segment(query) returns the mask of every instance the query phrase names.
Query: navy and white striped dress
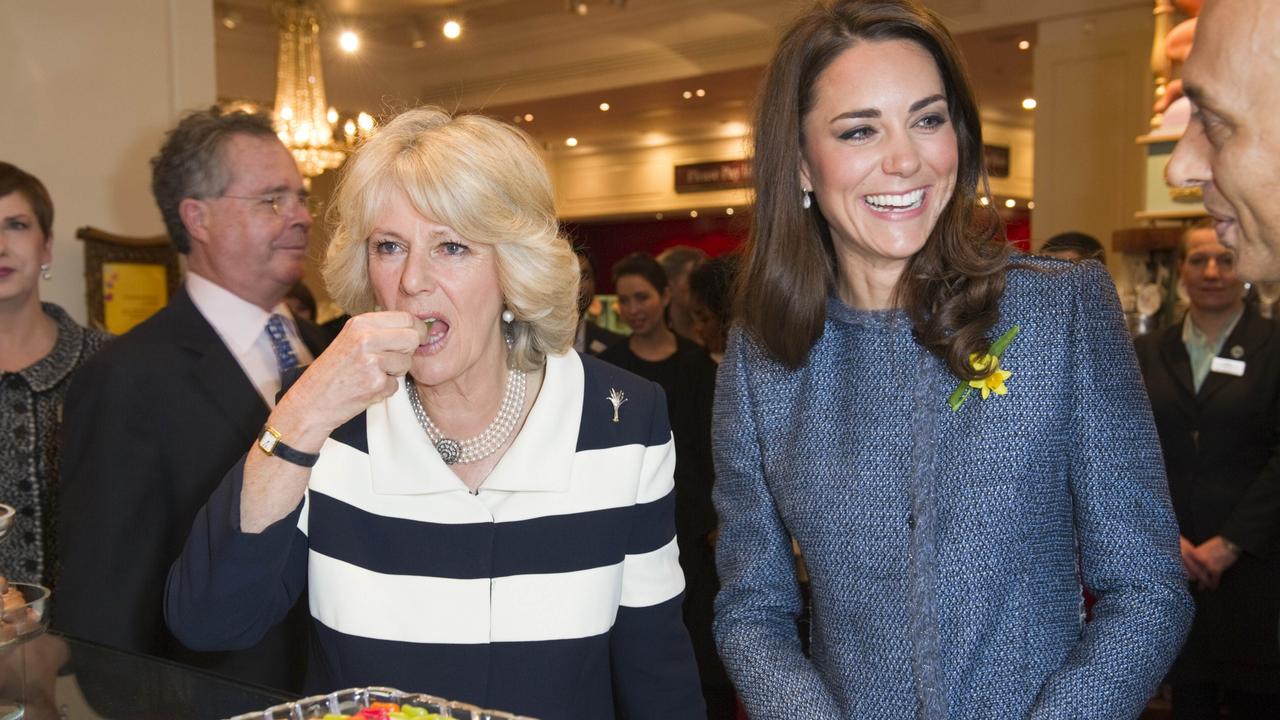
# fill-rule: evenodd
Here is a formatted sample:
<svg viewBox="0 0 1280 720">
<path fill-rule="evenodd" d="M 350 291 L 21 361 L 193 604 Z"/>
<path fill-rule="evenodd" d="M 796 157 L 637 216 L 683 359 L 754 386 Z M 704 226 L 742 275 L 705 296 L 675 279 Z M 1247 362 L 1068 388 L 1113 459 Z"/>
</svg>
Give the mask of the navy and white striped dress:
<svg viewBox="0 0 1280 720">
<path fill-rule="evenodd" d="M 197 518 L 184 552 L 171 569 L 166 595 L 166 618 L 175 635 L 195 650 L 222 650 L 251 645 L 306 591 L 313 623 L 308 688 L 318 692 L 353 686 L 388 685 L 551 720 L 613 718 L 616 704 L 630 717 L 705 718 L 690 644 L 680 616 L 682 581 L 673 521 L 673 447 L 662 390 L 656 385 L 596 360 L 573 353 L 548 358 L 544 382 L 521 433 L 474 496 L 442 462 L 413 417 L 405 392 L 399 392 L 335 431 L 323 447 L 305 499 L 293 513 L 258 535 L 241 533 L 238 526 L 242 465 L 232 470 Z M 626 394 L 615 424 L 609 395 L 614 389 Z"/>
</svg>

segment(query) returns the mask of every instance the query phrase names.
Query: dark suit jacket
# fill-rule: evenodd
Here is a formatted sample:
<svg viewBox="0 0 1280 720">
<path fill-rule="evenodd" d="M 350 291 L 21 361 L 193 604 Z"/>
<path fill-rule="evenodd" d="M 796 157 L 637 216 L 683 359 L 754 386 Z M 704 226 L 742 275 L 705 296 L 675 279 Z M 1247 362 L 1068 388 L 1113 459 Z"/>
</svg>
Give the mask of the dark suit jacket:
<svg viewBox="0 0 1280 720">
<path fill-rule="evenodd" d="M 158 313 L 118 339 L 84 366 L 68 391 L 64 410 L 66 434 L 62 471 L 63 501 L 60 535 L 63 563 L 54 615 L 54 626 L 70 634 L 108 645 L 190 663 L 252 683 L 287 690 L 300 690 L 306 657 L 303 611 L 249 650 L 223 653 L 194 653 L 183 648 L 166 629 L 161 606 L 168 569 L 180 553 L 196 515 L 228 470 L 249 450 L 269 411 L 243 370 L 183 289 Z M 299 321 L 299 334 L 313 354 L 320 354 L 330 337 L 317 326 Z"/>
<path fill-rule="evenodd" d="M 1280 660 L 1275 641 L 1275 625 L 1280 606 L 1280 461 L 1280 328 L 1248 308 L 1224 345 L 1221 356 L 1245 361 L 1244 376 L 1210 372 L 1198 393 L 1194 392 L 1189 357 L 1181 338 L 1181 323 L 1137 341 L 1138 357 L 1151 400 L 1165 460 L 1171 496 L 1182 534 L 1197 545 L 1219 534 L 1241 546 L 1244 555 L 1225 573 L 1217 591 L 1195 593 L 1199 612 L 1190 637 L 1172 676 L 1177 681 L 1210 681 L 1257 691 L 1280 692 Z"/>
</svg>

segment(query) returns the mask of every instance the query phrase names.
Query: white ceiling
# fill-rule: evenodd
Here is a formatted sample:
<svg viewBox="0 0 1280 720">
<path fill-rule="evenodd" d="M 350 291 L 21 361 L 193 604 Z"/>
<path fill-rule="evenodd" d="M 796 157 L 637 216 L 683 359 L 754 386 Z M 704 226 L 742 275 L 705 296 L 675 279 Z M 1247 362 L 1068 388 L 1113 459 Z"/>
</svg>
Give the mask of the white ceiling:
<svg viewBox="0 0 1280 720">
<path fill-rule="evenodd" d="M 588 0 L 589 11 L 584 17 L 566 11 L 566 0 L 323 0 L 324 64 L 329 101 L 345 113 L 363 109 L 383 116 L 423 101 L 461 109 L 480 109 L 509 121 L 530 112 L 535 119 L 523 127 L 550 148 L 572 134 L 585 144 L 610 145 L 644 142 L 658 136 L 706 136 L 742 134 L 760 72 L 775 43 L 779 28 L 813 0 L 627 0 L 622 8 L 609 0 Z M 1031 122 L 1018 103 L 1032 91 L 1032 53 L 1017 51 L 1018 39 L 1034 40 L 1034 24 L 1025 22 L 1027 11 L 1041 0 L 1018 0 L 1014 12 L 1001 6 L 1006 0 L 933 0 L 926 3 L 963 29 L 989 25 L 959 36 L 987 114 L 1015 124 Z M 276 29 L 269 0 L 226 0 L 215 3 L 218 91 L 222 99 L 247 99 L 270 105 L 274 92 Z M 337 48 L 336 37 L 346 27 L 361 33 L 362 48 L 348 57 Z M 464 34 L 457 42 L 443 39 L 438 27 L 446 16 L 463 18 Z M 707 95 L 686 100 L 680 93 L 702 88 Z M 230 30 L 220 21 L 230 14 L 240 22 Z M 425 47 L 413 48 L 415 31 L 425 40 Z M 1014 26 L 999 22 L 1018 19 L 1020 11 L 1024 21 Z M 599 102 L 610 102 L 608 113 L 598 111 Z"/>
</svg>

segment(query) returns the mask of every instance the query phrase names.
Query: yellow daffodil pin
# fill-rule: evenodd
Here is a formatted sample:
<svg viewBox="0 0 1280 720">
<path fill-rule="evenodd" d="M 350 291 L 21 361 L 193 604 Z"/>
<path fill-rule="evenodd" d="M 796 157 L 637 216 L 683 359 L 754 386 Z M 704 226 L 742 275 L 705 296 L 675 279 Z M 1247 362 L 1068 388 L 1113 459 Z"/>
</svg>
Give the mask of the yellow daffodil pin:
<svg viewBox="0 0 1280 720">
<path fill-rule="evenodd" d="M 953 411 L 958 411 L 967 398 L 971 390 L 976 389 L 980 391 L 983 400 L 988 399 L 992 393 L 1001 396 L 1007 394 L 1008 390 L 1005 383 L 1012 376 L 1012 372 L 1000 367 L 1000 358 L 1019 331 L 1020 326 L 1014 325 L 991 345 L 990 351 L 983 356 L 975 353 L 970 356 L 970 362 L 975 371 L 986 374 L 979 379 L 968 381 L 961 381 L 948 399 L 948 404 Z"/>
<path fill-rule="evenodd" d="M 976 371 L 989 373 L 983 378 L 968 381 L 968 387 L 980 390 L 982 399 L 986 400 L 992 392 L 998 395 L 1004 395 L 1008 392 L 1005 382 L 1012 374 L 1011 372 L 1000 368 L 998 358 L 990 354 L 980 357 L 977 353 L 970 355 L 970 362 Z"/>
</svg>

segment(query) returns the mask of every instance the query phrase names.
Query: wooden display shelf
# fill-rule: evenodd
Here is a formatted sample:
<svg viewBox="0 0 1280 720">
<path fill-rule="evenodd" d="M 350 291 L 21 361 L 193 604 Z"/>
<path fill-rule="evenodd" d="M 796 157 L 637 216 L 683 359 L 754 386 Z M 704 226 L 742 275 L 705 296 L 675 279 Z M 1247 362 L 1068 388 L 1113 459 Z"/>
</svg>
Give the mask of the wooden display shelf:
<svg viewBox="0 0 1280 720">
<path fill-rule="evenodd" d="M 1206 210 L 1201 206 L 1187 208 L 1186 210 L 1164 211 L 1140 211 L 1134 214 L 1136 219 L 1146 221 L 1182 221 L 1199 219 L 1209 216 Z"/>
<path fill-rule="evenodd" d="M 1112 238 L 1112 247 L 1115 252 L 1146 252 L 1176 249 L 1179 245 L 1184 230 L 1183 226 L 1166 226 L 1162 227 L 1130 228 L 1113 231 Z"/>
</svg>

